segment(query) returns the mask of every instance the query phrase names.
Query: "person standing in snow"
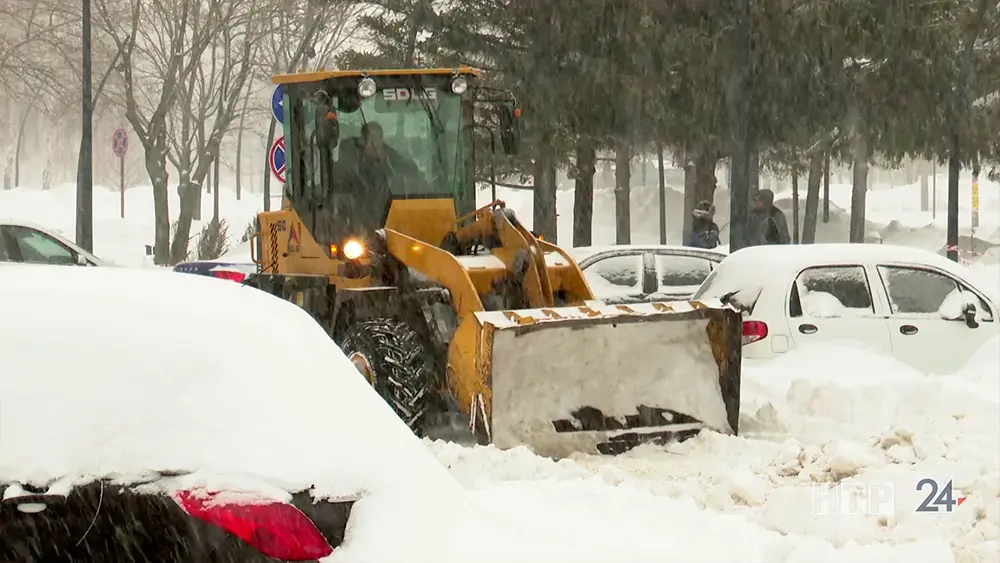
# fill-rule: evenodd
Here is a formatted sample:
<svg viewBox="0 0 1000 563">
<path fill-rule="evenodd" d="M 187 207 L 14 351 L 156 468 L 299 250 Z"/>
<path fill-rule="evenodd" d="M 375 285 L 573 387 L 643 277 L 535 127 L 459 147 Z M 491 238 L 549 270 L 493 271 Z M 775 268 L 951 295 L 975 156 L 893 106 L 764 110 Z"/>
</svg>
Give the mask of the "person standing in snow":
<svg viewBox="0 0 1000 563">
<path fill-rule="evenodd" d="M 769 189 L 761 189 L 753 200 L 753 210 L 751 211 L 749 224 L 750 246 L 777 244 L 791 244 L 791 239 L 786 218 L 783 212 L 773 205 L 774 193 Z"/>
<path fill-rule="evenodd" d="M 713 249 L 719 246 L 720 242 L 719 238 L 720 230 L 718 226 L 714 221 L 714 213 L 715 209 L 714 205 L 707 201 L 701 201 L 692 212 L 693 216 L 693 221 L 691 229 L 684 238 L 683 245 L 685 246 L 709 249 Z"/>
</svg>

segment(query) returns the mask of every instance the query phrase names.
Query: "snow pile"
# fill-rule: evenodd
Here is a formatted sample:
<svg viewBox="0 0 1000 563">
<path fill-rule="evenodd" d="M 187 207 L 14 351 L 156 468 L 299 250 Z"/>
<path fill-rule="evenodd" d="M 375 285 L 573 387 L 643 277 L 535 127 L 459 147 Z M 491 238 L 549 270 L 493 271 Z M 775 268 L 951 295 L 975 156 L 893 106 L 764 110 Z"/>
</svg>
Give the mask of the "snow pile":
<svg viewBox="0 0 1000 563">
<path fill-rule="evenodd" d="M 1000 362 L 1000 339 L 993 339 L 957 375 L 925 376 L 889 357 L 836 344 L 790 353 L 766 366 L 744 370 L 744 414 L 739 438 L 704 431 L 699 437 L 667 448 L 642 447 L 617 458 L 582 456 L 556 461 L 535 456 L 524 448 L 503 452 L 487 447 L 467 449 L 437 441 L 430 446 L 460 481 L 488 496 L 509 499 L 524 491 L 522 509 L 526 515 L 545 514 L 545 491 L 571 490 L 595 500 L 593 510 L 613 511 L 620 501 L 644 506 L 642 516 L 655 524 L 635 524 L 636 537 L 651 537 L 689 521 L 717 529 L 716 536 L 730 543 L 731 533 L 757 535 L 760 548 L 744 551 L 748 562 L 765 552 L 771 561 L 814 560 L 912 560 L 968 563 L 995 561 L 1000 544 L 1000 390 L 997 385 Z M 852 514 L 828 515 L 814 514 L 813 486 L 840 483 L 894 484 L 894 516 Z M 968 498 L 951 512 L 915 513 L 929 490 L 917 491 L 918 482 L 933 477 L 942 488 L 951 479 L 957 496 Z M 658 519 L 644 509 L 659 502 L 666 513 Z M 786 534 L 783 544 L 771 543 L 768 532 Z M 581 519 L 586 518 L 586 507 L 578 507 Z M 741 548 L 733 541 L 730 546 L 737 554 Z"/>
<path fill-rule="evenodd" d="M 222 280 L 158 270 L 45 266 L 9 266 L 0 277 L 0 340 L 5 344 L 0 359 L 0 481 L 42 482 L 68 475 L 95 476 L 113 473 L 131 477 L 153 470 L 185 470 L 259 477 L 267 482 L 304 488 L 315 483 L 322 494 L 339 497 L 374 491 L 454 488 L 454 482 L 377 394 L 368 385 L 315 321 L 297 306 L 256 290 Z M 281 343 L 262 354 L 257 342 Z"/>
</svg>

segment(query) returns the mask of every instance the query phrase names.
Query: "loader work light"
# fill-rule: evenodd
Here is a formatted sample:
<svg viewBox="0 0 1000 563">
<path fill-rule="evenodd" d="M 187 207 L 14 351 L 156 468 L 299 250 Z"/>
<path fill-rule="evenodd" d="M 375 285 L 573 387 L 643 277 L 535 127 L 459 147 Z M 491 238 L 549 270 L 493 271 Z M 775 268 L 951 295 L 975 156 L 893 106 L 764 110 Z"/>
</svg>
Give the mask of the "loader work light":
<svg viewBox="0 0 1000 563">
<path fill-rule="evenodd" d="M 467 92 L 468 84 L 467 80 L 463 77 L 459 76 L 454 79 L 451 84 L 451 88 L 453 93 L 457 95 L 462 95 L 466 90 Z"/>
<path fill-rule="evenodd" d="M 363 98 L 368 98 L 372 96 L 376 93 L 376 85 L 374 80 L 366 77 L 359 82 L 358 87 L 358 91 L 359 95 Z"/>
<path fill-rule="evenodd" d="M 358 241 L 353 239 L 346 242 L 343 247 L 343 255 L 349 260 L 355 260 L 361 257 L 364 252 L 364 245 Z"/>
</svg>

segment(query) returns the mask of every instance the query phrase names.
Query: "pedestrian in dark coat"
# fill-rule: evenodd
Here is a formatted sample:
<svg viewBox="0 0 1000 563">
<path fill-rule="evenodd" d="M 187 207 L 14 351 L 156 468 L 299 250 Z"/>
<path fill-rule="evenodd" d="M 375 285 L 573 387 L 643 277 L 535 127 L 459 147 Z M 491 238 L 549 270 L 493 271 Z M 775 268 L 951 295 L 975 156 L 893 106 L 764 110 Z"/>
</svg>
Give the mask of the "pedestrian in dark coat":
<svg viewBox="0 0 1000 563">
<path fill-rule="evenodd" d="M 714 205 L 707 201 L 702 201 L 695 208 L 692 213 L 693 217 L 692 227 L 690 231 L 684 238 L 684 246 L 694 247 L 708 249 L 713 249 L 720 245 L 720 230 L 718 226 L 714 221 L 714 213 L 715 209 Z"/>
<path fill-rule="evenodd" d="M 774 206 L 774 193 L 769 189 L 761 189 L 753 200 L 753 208 L 750 215 L 750 245 L 791 244 L 791 238 L 786 218 L 783 212 Z"/>
</svg>

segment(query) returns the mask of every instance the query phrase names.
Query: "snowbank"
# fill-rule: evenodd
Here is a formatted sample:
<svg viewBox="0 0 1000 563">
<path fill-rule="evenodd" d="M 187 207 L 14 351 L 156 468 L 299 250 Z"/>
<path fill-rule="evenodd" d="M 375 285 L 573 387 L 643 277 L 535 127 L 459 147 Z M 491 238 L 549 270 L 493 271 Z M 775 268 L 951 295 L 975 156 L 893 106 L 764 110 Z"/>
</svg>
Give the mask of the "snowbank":
<svg viewBox="0 0 1000 563">
<path fill-rule="evenodd" d="M 633 537 L 654 537 L 675 527 L 694 539 L 700 532 L 684 526 L 716 531 L 716 537 L 749 562 L 765 556 L 771 561 L 890 561 L 995 562 L 1000 536 L 1000 377 L 1000 338 L 987 343 L 960 373 L 945 377 L 923 375 L 889 357 L 834 344 L 790 353 L 766 366 L 745 369 L 743 414 L 739 438 L 704 431 L 699 437 L 667 448 L 642 447 L 616 459 L 582 456 L 558 461 L 537 457 L 524 448 L 503 453 L 492 448 L 468 449 L 436 441 L 430 446 L 460 481 L 501 503 L 519 501 L 525 514 L 545 514 L 554 510 L 545 508 L 560 491 L 588 498 L 592 508 L 617 514 L 618 503 L 631 503 L 636 515 L 655 524 L 633 523 L 626 514 L 621 521 L 635 526 Z M 813 484 L 836 483 L 892 483 L 895 487 L 895 515 L 891 517 L 813 514 Z M 925 494 L 915 488 L 922 478 L 934 478 L 942 487 L 951 478 L 955 490 L 968 498 L 951 513 L 915 513 Z M 738 543 L 745 537 L 759 537 L 757 549 Z M 589 515 L 585 506 L 574 506 L 581 521 Z M 781 542 L 770 539 L 769 532 L 786 534 Z M 670 540 L 686 546 L 684 537 Z"/>
<path fill-rule="evenodd" d="M 369 492 L 454 489 L 454 482 L 369 385 L 311 317 L 294 305 L 251 288 L 216 279 L 154 270 L 44 266 L 9 266 L 0 277 L 0 340 L 5 346 L 0 358 L 0 481 L 42 482 L 66 475 L 97 476 L 112 473 L 134 477 L 150 470 L 183 470 L 259 477 L 267 482 L 306 487 L 315 483 L 322 494 L 339 497 Z M 259 342 L 278 343 L 262 353 Z"/>
</svg>

